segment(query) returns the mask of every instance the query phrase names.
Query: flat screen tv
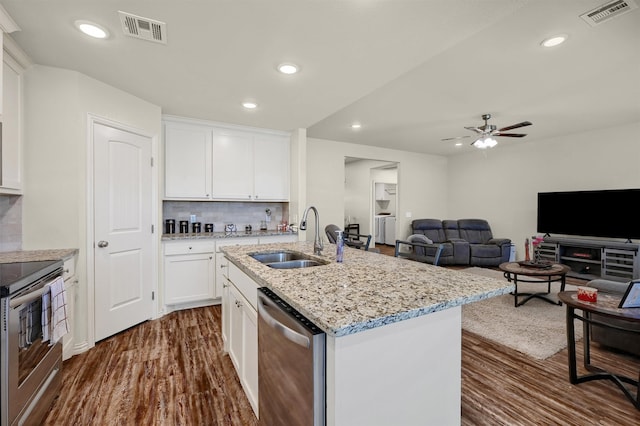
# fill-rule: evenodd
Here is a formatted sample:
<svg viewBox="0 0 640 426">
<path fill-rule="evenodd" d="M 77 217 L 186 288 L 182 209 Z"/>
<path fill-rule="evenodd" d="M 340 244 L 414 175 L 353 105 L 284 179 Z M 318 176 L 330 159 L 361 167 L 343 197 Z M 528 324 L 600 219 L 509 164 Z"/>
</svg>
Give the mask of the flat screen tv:
<svg viewBox="0 0 640 426">
<path fill-rule="evenodd" d="M 640 239 L 640 219 L 635 209 L 640 201 L 640 189 L 622 189 L 614 190 L 576 191 L 562 192 L 538 192 L 537 223 L 537 232 L 545 234 L 559 234 L 611 238 Z"/>
</svg>

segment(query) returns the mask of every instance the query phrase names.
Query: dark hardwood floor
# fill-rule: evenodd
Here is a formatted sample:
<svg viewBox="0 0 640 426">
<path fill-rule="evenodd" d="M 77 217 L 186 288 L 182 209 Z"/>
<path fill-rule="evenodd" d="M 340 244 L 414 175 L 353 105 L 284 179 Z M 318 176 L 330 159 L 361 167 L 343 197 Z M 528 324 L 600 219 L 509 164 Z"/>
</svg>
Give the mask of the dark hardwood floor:
<svg viewBox="0 0 640 426">
<path fill-rule="evenodd" d="M 63 391 L 53 405 L 44 425 L 256 425 L 257 421 L 245 396 L 229 358 L 223 351 L 220 333 L 220 306 L 175 312 L 153 321 L 149 321 L 98 343 L 96 347 L 63 363 Z M 462 337 L 462 425 L 640 425 L 640 413 L 610 381 L 602 381 L 571 385 L 568 378 L 566 349 L 546 360 L 537 360 L 463 330 Z M 637 378 L 640 370 L 640 359 L 621 355 L 595 347 L 592 356 L 594 363 Z"/>
</svg>

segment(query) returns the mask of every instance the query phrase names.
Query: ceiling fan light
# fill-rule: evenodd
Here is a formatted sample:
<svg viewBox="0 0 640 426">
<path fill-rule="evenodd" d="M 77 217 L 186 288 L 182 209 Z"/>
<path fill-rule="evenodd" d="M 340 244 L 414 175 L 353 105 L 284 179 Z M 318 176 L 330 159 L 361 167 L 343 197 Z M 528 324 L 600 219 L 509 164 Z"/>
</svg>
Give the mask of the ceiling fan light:
<svg viewBox="0 0 640 426">
<path fill-rule="evenodd" d="M 484 141 L 485 146 L 491 148 L 495 147 L 497 144 L 497 140 L 491 137 L 487 137 Z"/>
</svg>

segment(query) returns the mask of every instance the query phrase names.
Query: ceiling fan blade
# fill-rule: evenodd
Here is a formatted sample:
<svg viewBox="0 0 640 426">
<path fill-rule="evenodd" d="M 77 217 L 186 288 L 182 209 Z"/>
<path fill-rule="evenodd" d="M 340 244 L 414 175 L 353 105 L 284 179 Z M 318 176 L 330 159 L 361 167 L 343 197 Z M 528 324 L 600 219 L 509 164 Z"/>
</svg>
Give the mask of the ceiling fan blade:
<svg viewBox="0 0 640 426">
<path fill-rule="evenodd" d="M 458 137 L 453 137 L 441 139 L 441 141 L 445 141 L 458 140 L 466 138 L 468 138 L 471 136 L 456 136 Z"/>
<path fill-rule="evenodd" d="M 477 132 L 477 133 L 482 134 L 483 132 L 483 130 L 477 127 L 464 127 L 465 129 Z"/>
<path fill-rule="evenodd" d="M 498 128 L 498 132 L 510 130 L 526 126 L 532 125 L 532 123 L 528 121 L 524 121 L 516 124 L 499 129 Z"/>
<path fill-rule="evenodd" d="M 512 133 L 502 133 L 499 131 L 492 133 L 493 136 L 510 137 L 518 137 L 518 138 L 526 136 L 528 134 Z"/>
</svg>

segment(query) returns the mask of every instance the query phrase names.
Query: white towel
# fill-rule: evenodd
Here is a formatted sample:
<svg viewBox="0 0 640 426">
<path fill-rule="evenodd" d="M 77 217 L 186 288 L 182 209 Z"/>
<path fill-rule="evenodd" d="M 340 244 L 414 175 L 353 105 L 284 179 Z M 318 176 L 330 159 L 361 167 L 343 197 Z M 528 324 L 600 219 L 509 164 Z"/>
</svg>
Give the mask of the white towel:
<svg viewBox="0 0 640 426">
<path fill-rule="evenodd" d="M 64 282 L 62 277 L 59 277 L 50 284 L 51 288 L 51 318 L 50 323 L 52 344 L 56 343 L 65 335 L 69 332 L 67 317 L 66 292 L 64 286 Z"/>
<path fill-rule="evenodd" d="M 46 342 L 50 340 L 50 330 L 51 308 L 51 284 L 49 283 L 43 287 L 42 300 L 42 313 L 41 317 L 42 331 L 42 341 Z"/>
</svg>

